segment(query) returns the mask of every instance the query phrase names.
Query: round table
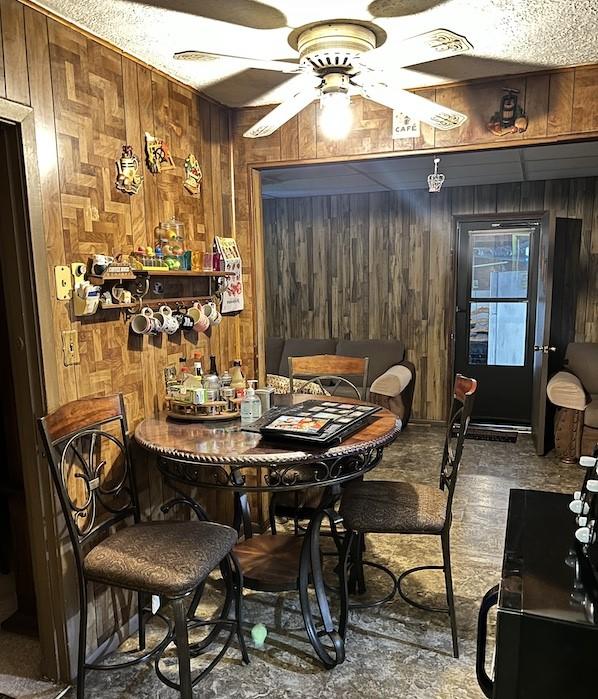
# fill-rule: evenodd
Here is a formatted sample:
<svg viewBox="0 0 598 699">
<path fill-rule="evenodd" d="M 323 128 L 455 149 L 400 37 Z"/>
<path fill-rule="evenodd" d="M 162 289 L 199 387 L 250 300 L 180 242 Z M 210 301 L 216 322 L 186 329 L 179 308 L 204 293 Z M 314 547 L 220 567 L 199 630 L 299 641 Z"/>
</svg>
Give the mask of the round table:
<svg viewBox="0 0 598 699">
<path fill-rule="evenodd" d="M 310 642 L 325 667 L 331 668 L 344 660 L 344 634 L 336 628 L 330 612 L 321 564 L 320 527 L 327 516 L 334 528 L 334 503 L 339 499 L 341 483 L 361 477 L 380 462 L 384 447 L 396 439 L 400 431 L 395 414 L 383 408 L 365 425 L 338 445 L 327 447 L 298 446 L 290 442 L 277 443 L 263 440 L 259 433 L 243 431 L 239 420 L 222 423 L 177 421 L 164 414 L 144 419 L 134 432 L 138 445 L 158 456 L 158 467 L 164 478 L 179 494 L 169 505 L 183 502 L 191 507 L 200 518 L 208 518 L 197 500 L 175 487 L 179 484 L 196 487 L 229 490 L 235 493 L 235 528 L 244 534 L 244 540 L 235 548 L 249 588 L 273 591 L 299 589 L 303 617 Z M 323 489 L 321 501 L 303 537 L 282 534 L 253 536 L 247 494 L 253 492 L 282 492 L 315 487 Z M 312 395 L 274 395 L 274 405 L 292 405 L 316 398 Z M 358 404 L 363 402 L 354 399 L 325 396 L 324 401 Z M 315 615 L 309 593 L 310 585 L 314 588 L 319 614 Z"/>
</svg>

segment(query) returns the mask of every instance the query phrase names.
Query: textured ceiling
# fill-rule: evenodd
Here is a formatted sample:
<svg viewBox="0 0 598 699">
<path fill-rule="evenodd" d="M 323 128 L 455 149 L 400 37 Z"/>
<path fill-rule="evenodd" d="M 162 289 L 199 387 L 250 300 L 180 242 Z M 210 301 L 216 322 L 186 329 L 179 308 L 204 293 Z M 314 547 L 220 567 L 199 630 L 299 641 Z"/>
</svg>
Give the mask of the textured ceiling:
<svg viewBox="0 0 598 699">
<path fill-rule="evenodd" d="M 520 148 L 506 148 L 480 152 L 450 153 L 442 156 L 438 171 L 446 175 L 445 187 L 594 176 L 598 174 L 598 141 L 580 143 L 560 144 Z M 276 168 L 262 172 L 263 196 L 268 197 L 294 197 L 411 189 L 427 189 L 427 175 L 433 171 L 433 155 L 425 155 L 287 168 Z"/>
<path fill-rule="evenodd" d="M 284 85 L 289 76 L 244 67 L 240 62 L 212 58 L 193 63 L 174 61 L 173 52 L 191 49 L 273 59 L 290 59 L 296 56 L 286 41 L 291 29 L 313 21 L 340 18 L 366 19 L 377 22 L 387 33 L 388 39 L 382 50 L 389 67 L 400 53 L 401 39 L 437 28 L 446 28 L 466 36 L 475 48 L 472 55 L 451 58 L 420 66 L 418 70 L 397 70 L 402 86 L 409 88 L 478 77 L 522 72 L 549 67 L 598 62 L 598 0 L 271 0 L 267 2 L 252 0 L 52 0 L 41 0 L 40 4 L 153 66 L 203 91 L 227 105 L 234 106 L 276 103 L 288 96 L 289 88 Z"/>
</svg>

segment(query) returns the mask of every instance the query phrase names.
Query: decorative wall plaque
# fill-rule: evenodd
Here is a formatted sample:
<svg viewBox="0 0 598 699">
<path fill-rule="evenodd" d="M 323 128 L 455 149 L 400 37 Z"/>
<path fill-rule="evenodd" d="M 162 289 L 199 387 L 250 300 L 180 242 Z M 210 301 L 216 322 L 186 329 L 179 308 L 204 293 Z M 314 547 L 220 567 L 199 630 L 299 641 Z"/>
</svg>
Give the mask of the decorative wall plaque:
<svg viewBox="0 0 598 699">
<path fill-rule="evenodd" d="M 202 177 L 202 172 L 195 156 L 190 153 L 187 157 L 184 164 L 185 170 L 185 179 L 183 183 L 184 188 L 191 194 L 194 195 L 198 194 L 200 190 L 200 184 Z"/>
<path fill-rule="evenodd" d="M 145 137 L 147 164 L 150 171 L 155 174 L 172 169 L 175 167 L 169 148 L 166 142 L 146 132 Z"/>
<path fill-rule="evenodd" d="M 129 195 L 136 194 L 139 190 L 143 181 L 143 175 L 139 172 L 140 166 L 139 158 L 133 152 L 132 146 L 128 145 L 122 145 L 122 156 L 115 162 L 117 174 L 115 185 L 116 189 Z"/>
</svg>

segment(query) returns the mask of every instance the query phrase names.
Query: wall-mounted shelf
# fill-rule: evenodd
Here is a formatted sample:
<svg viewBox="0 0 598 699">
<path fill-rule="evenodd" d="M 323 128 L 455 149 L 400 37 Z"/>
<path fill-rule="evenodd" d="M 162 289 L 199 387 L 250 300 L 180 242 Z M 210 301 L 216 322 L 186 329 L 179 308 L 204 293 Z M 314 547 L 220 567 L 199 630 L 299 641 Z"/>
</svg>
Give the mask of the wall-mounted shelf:
<svg viewBox="0 0 598 699">
<path fill-rule="evenodd" d="M 166 305 L 178 305 L 187 306 L 191 305 L 195 302 L 212 301 L 214 297 L 210 296 L 195 296 L 191 297 L 158 298 L 150 299 L 143 299 L 141 303 L 141 307 L 149 306 L 147 307 Z M 137 302 L 128 304 L 122 303 L 105 304 L 101 303 L 100 305 L 103 310 L 117 310 L 139 308 L 140 304 Z"/>
<path fill-rule="evenodd" d="M 229 276 L 231 276 L 235 273 L 219 271 L 195 271 L 173 270 L 175 271 L 168 270 L 157 269 L 153 270 L 135 270 L 135 274 L 140 276 L 145 275 L 152 277 L 184 277 L 191 278 L 196 277 L 215 278 Z"/>
</svg>

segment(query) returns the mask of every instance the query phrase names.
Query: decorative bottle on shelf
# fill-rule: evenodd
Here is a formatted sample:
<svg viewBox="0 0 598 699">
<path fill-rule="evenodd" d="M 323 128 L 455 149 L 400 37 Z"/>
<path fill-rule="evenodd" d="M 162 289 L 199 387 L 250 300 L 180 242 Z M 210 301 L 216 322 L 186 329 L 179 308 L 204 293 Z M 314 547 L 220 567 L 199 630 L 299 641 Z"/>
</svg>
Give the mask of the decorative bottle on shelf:
<svg viewBox="0 0 598 699">
<path fill-rule="evenodd" d="M 219 251 L 217 246 L 216 241 L 214 241 L 212 251 L 212 267 L 214 271 L 221 271 L 221 255 Z"/>
<path fill-rule="evenodd" d="M 242 372 L 241 365 L 241 359 L 236 359 L 238 360 L 234 360 L 232 369 L 231 374 L 232 379 L 230 385 L 235 391 L 235 395 L 241 398 L 245 390 L 246 386 L 245 378 Z"/>
<path fill-rule="evenodd" d="M 207 375 L 205 376 L 203 385 L 207 392 L 207 401 L 215 401 L 219 399 L 220 393 L 220 381 L 217 372 L 215 355 L 210 356 L 210 369 Z"/>
<path fill-rule="evenodd" d="M 261 417 L 262 411 L 262 405 L 260 400 L 255 393 L 255 386 L 258 382 L 254 380 L 247 381 L 250 385 L 241 403 L 241 422 L 244 424 L 252 423 Z"/>
</svg>

